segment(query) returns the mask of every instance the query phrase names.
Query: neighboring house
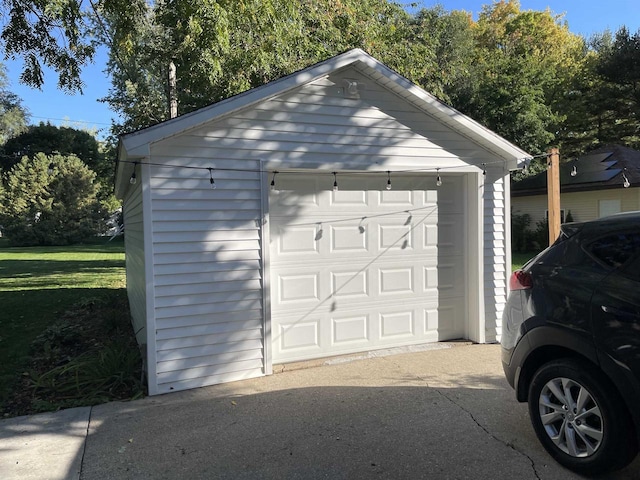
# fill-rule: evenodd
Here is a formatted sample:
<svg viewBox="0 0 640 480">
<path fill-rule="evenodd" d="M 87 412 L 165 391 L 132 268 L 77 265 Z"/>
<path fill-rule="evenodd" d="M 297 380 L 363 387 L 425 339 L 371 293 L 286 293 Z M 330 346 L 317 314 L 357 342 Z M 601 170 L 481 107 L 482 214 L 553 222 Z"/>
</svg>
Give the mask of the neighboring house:
<svg viewBox="0 0 640 480">
<path fill-rule="evenodd" d="M 586 221 L 621 212 L 640 210 L 640 156 L 640 152 L 623 146 L 613 145 L 597 149 L 573 161 L 561 163 L 560 173 L 561 193 L 561 221 L 565 219 L 570 212 L 573 221 Z M 547 172 L 542 173 L 511 184 L 511 199 L 512 215 L 530 214 L 531 220 L 531 227 L 535 228 L 536 223 L 545 219 L 548 214 L 547 191 Z M 575 166 L 575 176 L 570 175 Z M 629 186 L 625 188 L 625 176 Z"/>
<path fill-rule="evenodd" d="M 499 339 L 510 268 L 509 171 L 518 168 L 529 155 L 443 103 L 360 50 L 353 50 L 276 81 L 212 105 L 120 138 L 115 194 L 124 201 L 127 286 L 136 338 L 144 347 L 150 395 L 270 374 L 272 365 L 369 350 L 464 338 L 479 342 L 493 342 Z"/>
</svg>

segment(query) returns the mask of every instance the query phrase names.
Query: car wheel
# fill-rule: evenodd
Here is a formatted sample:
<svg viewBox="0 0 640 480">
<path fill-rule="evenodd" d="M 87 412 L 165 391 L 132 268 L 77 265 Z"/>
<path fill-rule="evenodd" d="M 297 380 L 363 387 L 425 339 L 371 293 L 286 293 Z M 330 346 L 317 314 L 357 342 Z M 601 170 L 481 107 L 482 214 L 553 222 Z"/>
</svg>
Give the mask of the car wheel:
<svg viewBox="0 0 640 480">
<path fill-rule="evenodd" d="M 596 368 L 585 362 L 569 359 L 561 359 L 542 365 L 534 375 L 529 390 L 528 403 L 531 420 L 537 436 L 544 447 L 559 463 L 572 470 L 582 473 L 596 474 L 624 467 L 634 458 L 637 451 L 637 444 L 630 417 L 622 400 L 605 376 Z"/>
</svg>

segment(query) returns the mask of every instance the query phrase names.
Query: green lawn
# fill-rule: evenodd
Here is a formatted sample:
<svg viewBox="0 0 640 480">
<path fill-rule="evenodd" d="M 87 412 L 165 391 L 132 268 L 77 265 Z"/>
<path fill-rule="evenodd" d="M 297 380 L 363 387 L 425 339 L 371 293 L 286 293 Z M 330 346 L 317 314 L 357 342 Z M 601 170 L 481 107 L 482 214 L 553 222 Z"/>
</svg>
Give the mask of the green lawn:
<svg viewBox="0 0 640 480">
<path fill-rule="evenodd" d="M 76 304 L 87 304 L 116 292 L 124 292 L 125 284 L 124 249 L 122 240 L 107 243 L 106 239 L 97 239 L 96 244 L 59 247 L 9 247 L 4 239 L 0 245 L 0 404 L 16 384 L 16 374 L 20 374 L 29 364 L 31 343 L 49 327 L 61 319 L 62 315 Z"/>
</svg>

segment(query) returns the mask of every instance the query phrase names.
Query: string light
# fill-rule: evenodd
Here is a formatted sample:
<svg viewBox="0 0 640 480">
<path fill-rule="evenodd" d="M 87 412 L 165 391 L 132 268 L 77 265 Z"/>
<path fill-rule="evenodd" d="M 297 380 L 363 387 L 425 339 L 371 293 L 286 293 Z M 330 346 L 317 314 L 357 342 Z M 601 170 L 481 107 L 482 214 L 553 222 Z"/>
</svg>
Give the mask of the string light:
<svg viewBox="0 0 640 480">
<path fill-rule="evenodd" d="M 577 164 L 576 166 L 577 159 L 575 159 L 573 165 L 572 169 L 570 173 L 571 176 L 573 177 L 577 176 Z"/>
<path fill-rule="evenodd" d="M 211 189 L 216 189 L 216 186 L 214 178 L 212 173 L 213 169 L 212 167 L 208 167 L 207 169 L 209 172 L 209 180 L 211 187 Z"/>
<path fill-rule="evenodd" d="M 53 162 L 49 164 L 48 169 L 47 171 L 48 175 L 52 175 L 54 172 L 54 168 L 55 166 Z"/>
<path fill-rule="evenodd" d="M 134 162 L 133 165 L 133 171 L 130 178 L 129 183 L 133 185 L 136 184 L 137 180 L 136 175 L 136 167 L 138 162 Z"/>
<path fill-rule="evenodd" d="M 130 178 L 130 184 L 136 184 L 137 180 L 136 171 L 136 165 L 141 164 L 163 168 L 175 168 L 205 170 L 209 172 L 209 179 L 212 189 L 215 189 L 217 186 L 213 177 L 213 170 L 232 171 L 246 173 L 266 173 L 261 169 L 235 168 L 219 168 L 184 165 L 180 165 L 161 163 L 124 160 L 120 160 L 121 163 L 129 163 L 133 164 L 133 171 Z M 401 170 L 393 172 L 399 174 L 430 172 L 436 171 L 437 175 L 436 182 L 436 186 L 440 187 L 443 183 L 439 170 L 450 170 L 468 167 L 465 165 L 454 165 L 456 166 L 435 167 Z M 362 171 L 348 172 L 349 175 L 354 175 L 363 174 L 368 175 L 386 173 L 387 175 L 386 189 L 391 191 L 391 170 L 384 171 Z M 549 157 L 548 153 L 521 158 L 517 162 L 523 161 L 523 171 L 528 171 L 530 161 L 536 158 Z M 504 165 L 504 161 L 496 161 L 494 162 L 482 163 L 482 174 L 486 177 L 488 165 L 497 164 Z M 629 188 L 631 184 L 626 174 L 626 167 L 622 175 L 624 188 Z M 337 179 L 338 171 L 329 172 L 334 176 L 333 191 L 339 191 Z M 277 171 L 272 171 L 273 175 L 270 185 L 273 191 L 276 187 L 275 179 L 277 174 L 282 172 Z M 285 173 L 293 175 L 297 174 L 308 175 L 308 171 L 292 171 Z M 577 173 L 577 168 L 574 164 L 571 174 Z M 50 163 L 49 168 L 53 169 L 54 165 Z"/>
<path fill-rule="evenodd" d="M 623 186 L 624 188 L 628 188 L 632 185 L 631 184 L 626 175 L 626 166 L 623 170 L 622 176 L 623 178 Z"/>
</svg>

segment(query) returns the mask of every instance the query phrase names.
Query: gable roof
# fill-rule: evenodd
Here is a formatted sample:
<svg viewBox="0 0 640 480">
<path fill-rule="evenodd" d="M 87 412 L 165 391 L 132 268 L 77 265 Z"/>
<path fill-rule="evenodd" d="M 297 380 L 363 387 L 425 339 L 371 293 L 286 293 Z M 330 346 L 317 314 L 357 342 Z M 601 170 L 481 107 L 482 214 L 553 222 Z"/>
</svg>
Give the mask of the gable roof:
<svg viewBox="0 0 640 480">
<path fill-rule="evenodd" d="M 633 186 L 640 186 L 640 151 L 619 145 L 610 145 L 601 147 L 586 154 L 575 160 L 561 163 L 560 168 L 560 176 L 561 192 L 574 192 L 621 188 L 623 184 L 623 172 Z M 547 172 L 542 172 L 536 175 L 511 184 L 511 192 L 514 197 L 547 194 Z M 575 165 L 577 172 L 575 176 L 570 175 Z"/>
<path fill-rule="evenodd" d="M 122 135 L 119 142 L 118 158 L 143 158 L 149 156 L 151 144 L 192 129 L 212 120 L 259 103 L 326 76 L 340 69 L 351 66 L 451 128 L 505 161 L 509 169 L 516 169 L 530 155 L 472 119 L 440 101 L 435 97 L 389 68 L 361 49 L 354 49 L 279 79 L 189 113 L 137 131 Z M 116 174 L 116 196 L 123 175 L 118 164 Z"/>
</svg>

